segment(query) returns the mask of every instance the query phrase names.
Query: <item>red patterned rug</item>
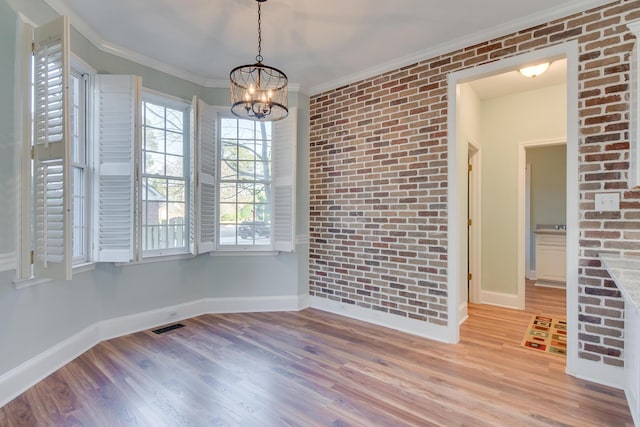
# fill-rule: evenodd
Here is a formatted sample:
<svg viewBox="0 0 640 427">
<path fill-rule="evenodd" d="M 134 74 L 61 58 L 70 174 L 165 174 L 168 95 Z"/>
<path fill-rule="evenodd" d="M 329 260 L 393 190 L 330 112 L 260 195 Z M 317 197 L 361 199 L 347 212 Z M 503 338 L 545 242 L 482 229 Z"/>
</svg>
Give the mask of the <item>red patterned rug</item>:
<svg viewBox="0 0 640 427">
<path fill-rule="evenodd" d="M 554 318 L 546 316 L 537 315 L 532 317 L 521 344 L 526 348 L 558 355 L 566 357 L 567 331 L 567 324 L 565 319 Z"/>
</svg>

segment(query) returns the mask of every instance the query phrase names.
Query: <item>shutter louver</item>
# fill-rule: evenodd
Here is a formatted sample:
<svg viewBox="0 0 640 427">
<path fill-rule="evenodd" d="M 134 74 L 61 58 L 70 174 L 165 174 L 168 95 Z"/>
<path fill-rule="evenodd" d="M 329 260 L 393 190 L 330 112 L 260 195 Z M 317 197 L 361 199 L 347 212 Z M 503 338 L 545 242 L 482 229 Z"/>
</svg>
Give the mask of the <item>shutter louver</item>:
<svg viewBox="0 0 640 427">
<path fill-rule="evenodd" d="M 198 209 L 198 253 L 212 252 L 216 245 L 216 213 L 217 203 L 216 190 L 217 148 L 216 144 L 217 136 L 217 119 L 218 109 L 209 105 L 198 99 L 197 114 L 197 161 L 198 185 L 197 189 Z"/>
<path fill-rule="evenodd" d="M 66 17 L 62 17 L 35 30 L 34 71 L 33 81 L 34 85 L 34 166 L 33 176 L 34 182 L 34 265 L 38 276 L 57 279 L 71 279 L 72 271 L 71 214 L 71 170 L 70 166 L 69 101 L 68 79 L 70 75 L 69 56 L 69 25 Z"/>
<path fill-rule="evenodd" d="M 140 113 L 140 78 L 135 76 L 115 75 L 98 75 L 96 81 L 97 92 L 95 98 L 95 107 L 98 119 L 96 130 L 97 151 L 95 169 L 96 186 L 95 190 L 97 211 L 96 220 L 95 257 L 98 262 L 128 262 L 134 260 L 134 222 L 135 190 L 134 170 L 135 150 L 139 145 Z"/>
<path fill-rule="evenodd" d="M 272 139 L 273 153 L 273 211 L 274 249 L 278 251 L 291 252 L 295 249 L 295 191 L 296 169 L 297 121 L 297 112 L 296 108 L 290 108 L 289 117 L 284 120 L 274 122 Z"/>
</svg>

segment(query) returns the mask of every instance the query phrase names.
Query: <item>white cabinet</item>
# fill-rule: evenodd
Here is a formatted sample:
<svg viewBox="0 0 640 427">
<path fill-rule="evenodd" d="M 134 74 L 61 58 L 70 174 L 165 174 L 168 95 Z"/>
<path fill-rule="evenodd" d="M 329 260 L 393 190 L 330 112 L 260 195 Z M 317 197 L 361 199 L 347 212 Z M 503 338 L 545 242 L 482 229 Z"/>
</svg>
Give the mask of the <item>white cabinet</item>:
<svg viewBox="0 0 640 427">
<path fill-rule="evenodd" d="M 564 286 L 566 281 L 566 234 L 563 232 L 536 232 L 536 266 L 537 284 L 541 285 L 560 286 Z"/>
</svg>

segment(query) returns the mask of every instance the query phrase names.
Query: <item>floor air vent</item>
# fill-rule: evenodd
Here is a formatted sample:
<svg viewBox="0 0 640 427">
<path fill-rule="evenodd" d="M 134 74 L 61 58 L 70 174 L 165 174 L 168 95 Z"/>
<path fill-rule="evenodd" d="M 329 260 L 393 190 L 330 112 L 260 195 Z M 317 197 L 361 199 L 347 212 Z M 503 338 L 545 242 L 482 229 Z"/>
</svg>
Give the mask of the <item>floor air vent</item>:
<svg viewBox="0 0 640 427">
<path fill-rule="evenodd" d="M 155 333 L 156 334 L 161 334 L 177 329 L 181 328 L 185 326 L 186 325 L 178 323 L 176 324 L 175 324 L 164 327 L 157 329 L 151 331 Z"/>
</svg>

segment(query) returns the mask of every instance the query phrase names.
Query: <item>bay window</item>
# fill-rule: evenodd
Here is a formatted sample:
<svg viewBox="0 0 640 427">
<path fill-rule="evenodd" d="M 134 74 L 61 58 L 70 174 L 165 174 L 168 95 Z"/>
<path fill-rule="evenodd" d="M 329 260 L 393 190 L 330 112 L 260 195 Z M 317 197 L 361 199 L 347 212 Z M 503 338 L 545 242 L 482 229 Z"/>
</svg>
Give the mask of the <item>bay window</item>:
<svg viewBox="0 0 640 427">
<path fill-rule="evenodd" d="M 21 181 L 22 211 L 18 279 L 45 278 L 70 279 L 75 265 L 99 262 L 131 263 L 165 257 L 186 256 L 224 251 L 294 251 L 294 240 L 296 112 L 292 107 L 288 119 L 273 123 L 262 123 L 236 119 L 228 113 L 228 107 L 213 107 L 194 97 L 191 103 L 142 88 L 142 80 L 139 76 L 95 74 L 73 71 L 69 64 L 69 24 L 66 16 L 34 30 L 32 117 L 25 117 L 25 144 L 29 144 L 31 161 L 25 159 Z"/>
</svg>

